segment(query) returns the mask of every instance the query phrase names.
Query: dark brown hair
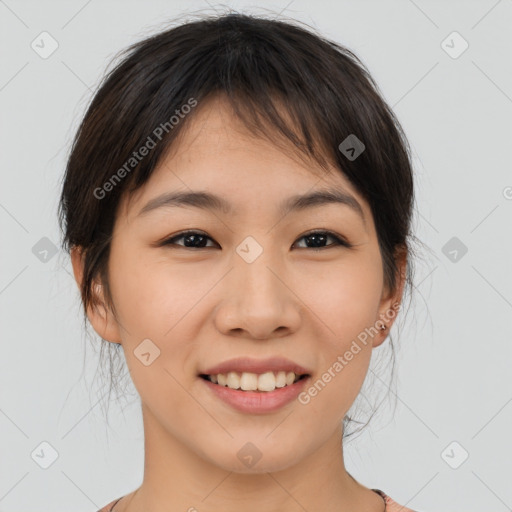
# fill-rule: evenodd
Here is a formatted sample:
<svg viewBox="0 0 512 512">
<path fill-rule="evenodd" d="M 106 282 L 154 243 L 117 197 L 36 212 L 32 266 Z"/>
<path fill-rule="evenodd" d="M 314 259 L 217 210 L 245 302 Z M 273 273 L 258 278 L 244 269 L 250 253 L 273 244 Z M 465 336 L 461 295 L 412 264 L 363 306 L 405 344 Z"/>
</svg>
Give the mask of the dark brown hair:
<svg viewBox="0 0 512 512">
<path fill-rule="evenodd" d="M 115 311 L 109 291 L 107 266 L 113 227 L 121 198 L 144 185 L 177 136 L 199 109 L 189 108 L 176 124 L 169 121 L 193 101 L 200 105 L 219 94 L 227 98 L 235 113 L 255 135 L 265 137 L 277 144 L 278 139 L 297 149 L 296 154 L 314 158 L 322 168 L 334 165 L 370 204 L 381 252 L 386 286 L 393 291 L 397 283 L 397 255 L 400 250 L 408 252 L 407 285 L 412 286 L 411 243 L 411 221 L 413 210 L 413 178 L 409 146 L 398 121 L 383 99 L 369 72 L 354 53 L 337 43 L 326 39 L 299 23 L 231 12 L 223 15 L 206 16 L 168 29 L 134 44 L 121 52 L 122 61 L 105 76 L 82 121 L 72 145 L 65 173 L 59 207 L 59 216 L 65 251 L 77 246 L 84 250 L 84 275 L 81 291 L 84 312 L 94 302 L 93 283 L 98 279 L 103 285 L 108 305 Z M 365 145 L 364 152 L 351 160 L 338 146 L 353 135 Z M 144 158 L 127 166 L 132 154 L 148 143 L 148 136 L 156 143 Z"/>
</svg>

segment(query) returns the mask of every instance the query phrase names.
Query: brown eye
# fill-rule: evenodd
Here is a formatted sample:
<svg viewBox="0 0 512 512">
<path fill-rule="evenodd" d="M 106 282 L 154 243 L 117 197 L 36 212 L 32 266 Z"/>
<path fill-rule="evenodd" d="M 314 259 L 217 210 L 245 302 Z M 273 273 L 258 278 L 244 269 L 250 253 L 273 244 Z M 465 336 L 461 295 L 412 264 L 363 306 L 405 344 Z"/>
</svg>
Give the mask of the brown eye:
<svg viewBox="0 0 512 512">
<path fill-rule="evenodd" d="M 327 231 L 314 231 L 302 236 L 299 240 L 303 239 L 308 240 L 311 245 L 304 248 L 309 248 L 315 250 L 319 250 L 333 246 L 340 246 L 351 247 L 351 245 L 345 240 L 331 232 Z M 334 243 L 323 245 L 328 239 L 334 240 Z"/>
<path fill-rule="evenodd" d="M 207 240 L 213 240 L 205 234 L 201 232 L 195 231 L 187 231 L 174 236 L 172 238 L 165 240 L 162 244 L 162 246 L 170 246 L 174 245 L 181 246 L 185 248 L 198 248 L 196 249 L 206 248 L 206 244 Z M 176 241 L 183 239 L 184 243 L 176 243 Z"/>
</svg>

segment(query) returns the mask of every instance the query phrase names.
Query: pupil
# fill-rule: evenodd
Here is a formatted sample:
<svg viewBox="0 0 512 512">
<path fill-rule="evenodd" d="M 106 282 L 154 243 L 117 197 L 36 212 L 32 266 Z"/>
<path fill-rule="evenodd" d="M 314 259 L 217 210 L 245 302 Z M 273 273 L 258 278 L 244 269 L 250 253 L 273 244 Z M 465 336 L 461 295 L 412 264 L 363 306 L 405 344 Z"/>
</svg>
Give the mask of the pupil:
<svg viewBox="0 0 512 512">
<path fill-rule="evenodd" d="M 313 246 L 316 247 L 321 247 L 321 246 L 318 242 L 322 240 L 325 241 L 326 236 L 321 234 L 312 234 L 314 235 L 309 235 L 308 238 L 314 240 Z"/>
<path fill-rule="evenodd" d="M 206 238 L 202 235 L 194 234 L 188 234 L 190 235 L 186 235 L 184 239 L 185 243 L 186 244 L 190 242 L 191 242 L 193 247 L 204 247 L 205 244 L 194 244 L 193 241 L 196 237 L 204 239 L 201 241 L 205 242 L 204 238 Z"/>
</svg>

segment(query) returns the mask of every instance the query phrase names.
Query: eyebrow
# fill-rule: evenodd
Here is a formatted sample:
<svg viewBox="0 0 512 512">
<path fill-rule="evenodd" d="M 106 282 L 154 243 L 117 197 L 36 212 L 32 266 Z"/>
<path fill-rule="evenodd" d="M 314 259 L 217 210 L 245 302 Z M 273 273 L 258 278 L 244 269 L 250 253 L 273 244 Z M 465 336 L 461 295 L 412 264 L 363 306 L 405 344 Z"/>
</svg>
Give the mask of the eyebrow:
<svg viewBox="0 0 512 512">
<path fill-rule="evenodd" d="M 234 209 L 231 203 L 225 199 L 217 195 L 203 191 L 175 191 L 162 194 L 150 200 L 140 211 L 137 216 L 142 216 L 150 212 L 163 207 L 194 207 L 207 210 L 215 210 L 226 214 L 233 213 Z M 365 218 L 362 207 L 354 197 L 346 192 L 336 189 L 329 188 L 317 190 L 308 194 L 291 196 L 282 202 L 279 206 L 278 212 L 283 216 L 291 212 L 299 211 L 303 211 L 311 208 L 329 204 L 341 204 L 349 207 L 359 215 L 365 223 Z"/>
</svg>

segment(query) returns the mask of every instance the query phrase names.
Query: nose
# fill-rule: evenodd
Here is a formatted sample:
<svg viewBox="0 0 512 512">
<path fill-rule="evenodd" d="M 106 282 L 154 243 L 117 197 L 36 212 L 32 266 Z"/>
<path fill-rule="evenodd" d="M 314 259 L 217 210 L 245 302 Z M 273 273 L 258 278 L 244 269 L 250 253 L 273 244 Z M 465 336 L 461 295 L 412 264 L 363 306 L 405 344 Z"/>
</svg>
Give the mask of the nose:
<svg viewBox="0 0 512 512">
<path fill-rule="evenodd" d="M 260 340 L 283 337 L 296 331 L 299 327 L 301 320 L 300 310 L 303 306 L 294 289 L 294 284 L 290 275 L 271 262 L 264 251 L 262 255 L 250 264 L 238 257 L 234 259 L 234 267 L 224 280 L 220 303 L 216 310 L 215 321 L 217 329 L 225 335 L 236 336 L 244 338 Z"/>
</svg>

